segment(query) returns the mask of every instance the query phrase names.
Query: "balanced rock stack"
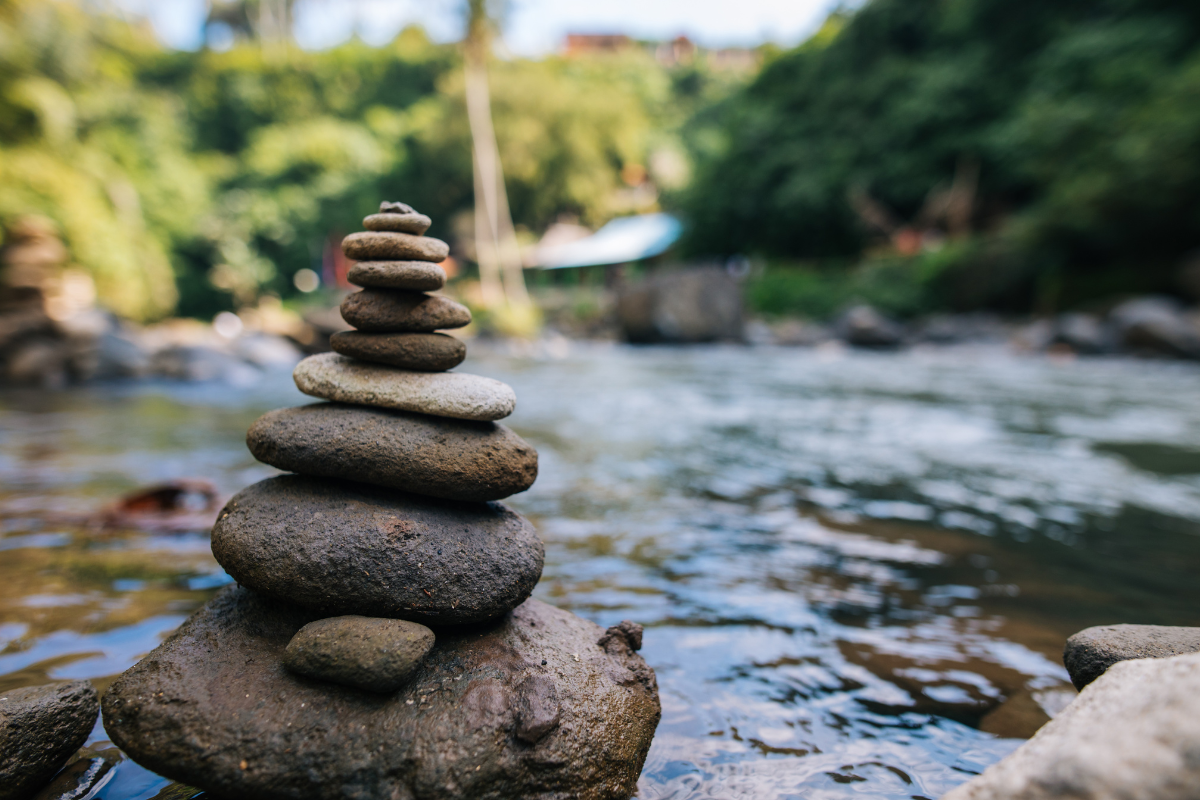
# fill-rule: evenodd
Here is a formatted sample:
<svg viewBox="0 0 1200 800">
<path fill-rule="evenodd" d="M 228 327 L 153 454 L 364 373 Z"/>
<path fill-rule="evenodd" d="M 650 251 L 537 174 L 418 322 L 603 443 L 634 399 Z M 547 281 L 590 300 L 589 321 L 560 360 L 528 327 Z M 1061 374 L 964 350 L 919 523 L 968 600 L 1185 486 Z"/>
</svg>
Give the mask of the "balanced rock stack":
<svg viewBox="0 0 1200 800">
<path fill-rule="evenodd" d="M 240 586 L 225 590 L 189 619 L 176 634 L 113 683 L 101 702 L 107 733 L 128 755 L 152 770 L 226 798 L 627 798 L 632 795 L 660 714 L 655 675 L 639 655 L 641 628 L 626 621 L 607 630 L 528 597 L 543 571 L 543 545 L 529 521 L 495 501 L 529 488 L 537 475 L 537 453 L 499 420 L 512 413 L 516 396 L 503 382 L 449 371 L 466 357 L 463 342 L 437 331 L 468 325 L 469 310 L 430 291 L 442 288 L 447 245 L 423 235 L 431 221 L 403 204 L 387 203 L 342 245 L 355 264 L 348 277 L 364 289 L 343 301 L 342 315 L 356 330 L 333 336 L 334 353 L 309 357 L 293 373 L 300 390 L 329 402 L 269 412 L 252 425 L 246 441 L 256 458 L 293 474 L 270 478 L 242 491 L 224 508 L 213 531 L 213 554 Z"/>
</svg>

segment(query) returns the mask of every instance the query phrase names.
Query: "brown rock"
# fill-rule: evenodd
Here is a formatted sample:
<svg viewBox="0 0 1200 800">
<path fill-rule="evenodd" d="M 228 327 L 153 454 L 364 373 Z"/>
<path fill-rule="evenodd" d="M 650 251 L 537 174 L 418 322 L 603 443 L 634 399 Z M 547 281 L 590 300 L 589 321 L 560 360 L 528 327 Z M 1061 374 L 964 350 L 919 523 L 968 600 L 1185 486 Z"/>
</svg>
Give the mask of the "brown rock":
<svg viewBox="0 0 1200 800">
<path fill-rule="evenodd" d="M 451 336 L 437 333 L 391 333 L 377 334 L 353 331 L 336 333 L 329 340 L 334 351 L 343 355 L 365 361 L 385 364 L 411 370 L 436 371 L 449 370 L 461 363 L 466 355 L 466 346 L 462 341 Z"/>
<path fill-rule="evenodd" d="M 380 213 L 367 216 L 363 221 L 365 230 L 372 231 L 387 231 L 407 233 L 419 236 L 424 233 L 431 225 L 431 220 L 428 216 L 414 212 L 408 213 Z"/>
<path fill-rule="evenodd" d="M 84 742 L 93 729 L 98 710 L 97 692 L 88 681 L 74 681 L 0 691 L 0 800 L 18 800 L 31 796 L 51 779 Z"/>
<path fill-rule="evenodd" d="M 387 288 L 421 292 L 438 290 L 444 286 L 446 279 L 445 271 L 435 263 L 421 261 L 366 261 L 353 264 L 348 273 L 348 278 L 351 283 L 364 287 Z"/>
<path fill-rule="evenodd" d="M 475 422 L 404 412 L 328 403 L 274 410 L 260 417 L 248 430 L 247 445 L 257 459 L 280 469 L 318 476 L 342 478 L 450 500 L 477 501 L 497 500 L 528 489 L 537 477 L 537 454 L 534 448 L 504 425 L 492 422 Z"/>
<path fill-rule="evenodd" d="M 261 594 L 330 616 L 348 614 L 411 620 L 433 626 L 462 625 L 496 618 L 526 600 L 541 576 L 544 547 L 530 523 L 500 504 L 452 503 L 343 482 L 288 475 L 269 479 L 242 490 L 226 505 L 212 531 L 212 552 L 219 563 L 241 584 Z"/>
<path fill-rule="evenodd" d="M 371 332 L 431 332 L 443 329 L 461 328 L 471 322 L 471 313 L 466 307 L 445 297 L 396 290 L 368 288 L 347 296 L 341 305 L 342 317 L 351 325 L 361 330 Z"/>
<path fill-rule="evenodd" d="M 400 688 L 436 642 L 433 631 L 417 623 L 400 620 L 349 615 L 322 619 L 306 624 L 289 642 L 283 660 L 286 667 L 295 673 L 317 679 L 374 692 L 391 693 Z"/>
<path fill-rule="evenodd" d="M 360 261 L 416 260 L 438 263 L 444 261 L 449 254 L 449 247 L 445 242 L 431 237 L 417 236 L 408 233 L 381 231 L 368 231 L 351 234 L 344 239 L 342 244 L 344 253 L 348 258 Z"/>
<path fill-rule="evenodd" d="M 233 800 L 412 800 L 511 800 L 626 800 L 633 792 L 661 713 L 654 672 L 631 650 L 612 652 L 596 645 L 603 631 L 592 623 L 532 599 L 491 626 L 444 633 L 403 690 L 387 698 L 294 676 L 281 666 L 284 649 L 294 634 L 314 617 L 293 607 L 275 605 L 242 588 L 229 588 L 207 604 L 173 636 L 113 683 L 102 701 L 106 728 L 115 743 L 135 760 L 155 772 Z"/>
</svg>

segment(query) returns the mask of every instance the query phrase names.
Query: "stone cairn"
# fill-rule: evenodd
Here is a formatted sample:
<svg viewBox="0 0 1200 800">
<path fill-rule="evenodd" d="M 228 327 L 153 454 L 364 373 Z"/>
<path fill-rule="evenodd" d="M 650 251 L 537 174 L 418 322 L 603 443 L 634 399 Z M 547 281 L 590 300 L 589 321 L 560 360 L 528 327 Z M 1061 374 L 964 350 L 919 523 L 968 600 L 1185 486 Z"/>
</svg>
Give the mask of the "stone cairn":
<svg viewBox="0 0 1200 800">
<path fill-rule="evenodd" d="M 537 475 L 537 453 L 499 420 L 513 412 L 515 393 L 501 381 L 448 371 L 465 358 L 464 343 L 440 332 L 469 324 L 468 308 L 427 292 L 443 287 L 447 244 L 423 235 L 431 221 L 404 204 L 386 203 L 342 244 L 353 265 L 348 279 L 364 288 L 342 303 L 343 318 L 357 329 L 333 336 L 334 352 L 307 358 L 293 373 L 299 389 L 328 402 L 268 412 L 249 429 L 247 443 L 255 458 L 291 473 L 262 481 L 237 494 L 222 511 L 212 533 L 213 555 L 237 582 L 198 611 L 172 637 L 114 682 L 101 701 L 106 730 L 117 745 L 148 769 L 225 798 L 396 798 L 627 798 L 632 795 L 661 713 L 654 673 L 639 655 L 641 627 L 626 621 L 607 630 L 529 597 L 543 570 L 544 546 L 529 521 L 495 501 L 530 488 Z"/>
</svg>

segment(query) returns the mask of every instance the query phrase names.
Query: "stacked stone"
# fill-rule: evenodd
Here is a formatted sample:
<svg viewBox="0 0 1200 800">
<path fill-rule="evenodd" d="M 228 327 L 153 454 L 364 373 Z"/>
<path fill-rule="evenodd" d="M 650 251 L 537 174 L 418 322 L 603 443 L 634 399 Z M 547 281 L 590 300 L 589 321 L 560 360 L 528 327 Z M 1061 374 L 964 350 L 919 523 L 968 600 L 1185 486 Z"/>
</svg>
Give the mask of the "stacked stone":
<svg viewBox="0 0 1200 800">
<path fill-rule="evenodd" d="M 467 308 L 430 292 L 443 286 L 446 243 L 423 235 L 431 221 L 403 204 L 387 203 L 342 245 L 355 264 L 348 277 L 363 288 L 342 302 L 342 315 L 356 330 L 333 336 L 334 353 L 309 357 L 294 370 L 298 388 L 327 402 L 269 412 L 251 426 L 246 442 L 257 459 L 292 473 L 249 486 L 228 503 L 212 532 L 213 553 L 239 586 L 225 591 L 190 619 L 175 636 L 115 682 L 102 701 L 107 730 L 119 747 L 148 768 L 227 798 L 402 797 L 630 797 L 661 711 L 653 672 L 638 655 L 642 629 L 628 622 L 607 630 L 528 598 L 542 573 L 544 548 L 530 522 L 495 501 L 529 488 L 537 475 L 537 453 L 499 420 L 513 412 L 516 395 L 500 381 L 449 371 L 466 357 L 463 342 L 440 332 L 470 323 Z"/>
</svg>

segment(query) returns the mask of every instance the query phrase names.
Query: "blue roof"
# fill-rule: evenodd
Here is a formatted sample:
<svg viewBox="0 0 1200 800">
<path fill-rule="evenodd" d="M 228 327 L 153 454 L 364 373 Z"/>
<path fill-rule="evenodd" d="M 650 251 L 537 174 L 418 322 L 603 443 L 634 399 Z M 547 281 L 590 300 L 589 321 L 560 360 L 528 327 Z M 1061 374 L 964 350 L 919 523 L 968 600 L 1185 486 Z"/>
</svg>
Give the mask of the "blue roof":
<svg viewBox="0 0 1200 800">
<path fill-rule="evenodd" d="M 679 237 L 682 231 L 682 223 L 669 213 L 656 213 L 614 219 L 590 236 L 545 250 L 541 255 L 539 267 L 552 269 L 628 263 L 658 255 L 667 250 Z"/>
</svg>

